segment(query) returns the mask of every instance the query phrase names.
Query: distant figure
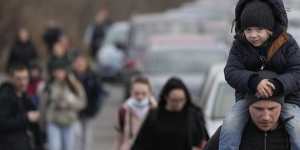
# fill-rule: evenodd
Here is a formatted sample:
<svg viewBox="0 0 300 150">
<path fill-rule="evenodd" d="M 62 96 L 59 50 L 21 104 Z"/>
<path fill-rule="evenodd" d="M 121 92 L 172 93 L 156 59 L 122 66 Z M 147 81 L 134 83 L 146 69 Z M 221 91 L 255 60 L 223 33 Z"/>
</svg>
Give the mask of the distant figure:
<svg viewBox="0 0 300 150">
<path fill-rule="evenodd" d="M 180 79 L 176 78 L 172 78 L 167 81 L 160 94 L 159 99 L 159 104 L 158 108 L 150 112 L 147 117 L 142 126 L 131 150 L 203 150 L 204 147 L 208 139 L 208 136 L 203 115 L 201 108 L 196 107 L 192 102 L 191 96 L 184 83 Z"/>
<path fill-rule="evenodd" d="M 116 150 L 130 150 L 131 147 L 136 137 L 137 136 L 141 126 L 148 113 L 148 112 L 157 107 L 157 103 L 152 94 L 152 88 L 148 79 L 144 77 L 137 77 L 132 81 L 131 94 L 130 98 L 127 99 L 119 109 L 118 120 L 118 133 L 117 146 Z"/>
<path fill-rule="evenodd" d="M 55 21 L 51 20 L 50 20 L 46 29 L 46 30 L 43 35 L 43 40 L 48 50 L 48 53 L 51 53 L 52 50 L 54 45 L 64 33 L 63 34 L 63 30 L 61 28 Z"/>
<path fill-rule="evenodd" d="M 109 15 L 109 10 L 106 8 L 102 8 L 97 14 L 95 18 L 95 22 L 94 23 L 89 25 L 85 33 L 84 38 L 84 42 L 89 46 L 90 50 L 90 55 L 93 57 L 95 57 L 99 49 L 101 48 L 102 44 L 103 41 L 106 35 L 106 33 L 109 27 L 111 26 L 112 22 L 110 19 Z"/>
<path fill-rule="evenodd" d="M 45 82 L 42 72 L 42 68 L 39 64 L 35 63 L 31 65 L 31 66 L 29 69 L 29 83 L 27 87 L 27 94 L 31 100 L 35 110 L 38 110 L 40 101 L 41 99 L 41 94 L 43 87 L 44 89 Z M 40 124 L 33 124 L 30 126 L 32 131 L 33 136 L 33 140 L 35 147 L 35 149 L 33 150 L 44 150 L 46 141 L 45 134 L 44 130 L 38 125 Z"/>
<path fill-rule="evenodd" d="M 38 57 L 36 48 L 32 41 L 30 37 L 29 31 L 25 28 L 21 28 L 18 32 L 14 45 L 10 49 L 7 63 L 7 67 L 6 68 L 8 72 L 10 66 L 13 66 L 17 64 L 23 64 L 29 67 L 31 63 L 37 61 Z"/>
<path fill-rule="evenodd" d="M 67 48 L 64 44 L 63 42 L 57 41 L 54 45 L 53 47 L 53 51 L 52 52 L 48 58 L 47 68 L 50 73 L 52 69 L 54 64 L 52 63 L 59 61 L 66 64 L 66 67 L 67 65 L 69 70 L 70 68 L 71 70 L 71 66 L 68 66 L 72 64 L 71 63 L 70 56 L 67 49 Z"/>
<path fill-rule="evenodd" d="M 39 105 L 40 98 L 39 95 L 42 90 L 43 86 L 44 88 L 45 81 L 43 77 L 43 70 L 41 66 L 38 64 L 36 63 L 32 65 L 31 66 L 29 70 L 30 74 L 30 79 L 29 84 L 27 89 L 27 93 L 31 98 L 33 103 L 37 108 Z"/>
<path fill-rule="evenodd" d="M 37 124 L 40 117 L 40 113 L 36 111 L 30 99 L 26 94 L 26 89 L 28 85 L 29 77 L 29 73 L 27 67 L 23 65 L 15 65 L 10 68 L 10 81 L 3 83 L 0 87 L 0 150 L 33 150 L 31 146 L 31 139 L 28 135 L 28 130 L 29 132 L 31 124 Z"/>
<path fill-rule="evenodd" d="M 106 91 L 103 89 L 101 81 L 100 81 L 98 76 L 91 70 L 90 65 L 88 61 L 88 58 L 83 54 L 77 54 L 74 59 L 72 66 L 73 71 L 78 80 L 81 82 L 86 93 L 87 99 L 87 103 L 86 107 L 82 110 L 80 112 L 80 121 L 82 128 L 82 137 L 80 141 L 82 143 L 80 144 L 81 150 L 89 150 L 93 140 L 92 137 L 92 128 L 94 120 L 100 110 L 101 110 L 104 99 L 106 95 Z"/>
</svg>

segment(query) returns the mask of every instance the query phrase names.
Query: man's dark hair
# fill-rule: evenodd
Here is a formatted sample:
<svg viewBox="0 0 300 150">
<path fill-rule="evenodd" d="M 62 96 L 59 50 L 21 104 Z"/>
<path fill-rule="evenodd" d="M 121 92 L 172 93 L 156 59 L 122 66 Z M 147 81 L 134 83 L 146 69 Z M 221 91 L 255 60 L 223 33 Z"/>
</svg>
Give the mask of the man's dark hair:
<svg viewBox="0 0 300 150">
<path fill-rule="evenodd" d="M 28 67 L 26 65 L 22 64 L 15 64 L 11 66 L 8 71 L 9 75 L 13 75 L 16 71 L 27 70 L 28 70 Z"/>
</svg>

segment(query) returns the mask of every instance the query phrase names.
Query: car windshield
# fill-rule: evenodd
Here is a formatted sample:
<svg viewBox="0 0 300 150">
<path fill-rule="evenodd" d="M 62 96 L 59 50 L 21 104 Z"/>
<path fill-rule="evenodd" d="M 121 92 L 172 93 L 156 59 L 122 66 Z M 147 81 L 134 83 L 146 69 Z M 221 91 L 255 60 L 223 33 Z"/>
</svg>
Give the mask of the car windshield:
<svg viewBox="0 0 300 150">
<path fill-rule="evenodd" d="M 216 97 L 213 112 L 213 116 L 211 116 L 215 119 L 222 119 L 224 118 L 226 113 L 230 110 L 234 102 L 235 98 L 234 94 L 234 90 L 227 84 L 224 82 L 222 83 L 220 83 L 218 89 Z"/>
<path fill-rule="evenodd" d="M 153 51 L 150 53 L 148 53 L 145 59 L 144 65 L 145 72 L 150 74 L 171 73 L 203 73 L 207 71 L 211 65 L 217 63 L 225 61 L 226 57 L 226 54 L 221 51 L 205 50 L 187 50 L 181 49 L 183 50 L 165 51 Z"/>
</svg>

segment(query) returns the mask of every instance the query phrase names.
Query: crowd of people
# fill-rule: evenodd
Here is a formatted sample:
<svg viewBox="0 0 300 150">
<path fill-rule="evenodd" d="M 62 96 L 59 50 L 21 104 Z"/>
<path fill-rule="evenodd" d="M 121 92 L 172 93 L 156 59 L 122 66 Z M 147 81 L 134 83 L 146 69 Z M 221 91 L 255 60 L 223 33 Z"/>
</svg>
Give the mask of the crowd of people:
<svg viewBox="0 0 300 150">
<path fill-rule="evenodd" d="M 69 38 L 60 26 L 56 22 L 51 22 L 42 36 L 47 52 L 46 62 L 39 57 L 40 49 L 36 47 L 30 35 L 30 31 L 22 26 L 17 33 L 16 38 L 9 50 L 5 69 L 8 79 L 1 84 L 0 89 L 0 105 L 1 109 L 0 114 L 0 150 L 50 150 L 85 150 L 89 149 L 91 138 L 93 119 L 101 109 L 102 103 L 105 97 L 109 93 L 104 89 L 100 76 L 91 68 L 91 61 L 89 51 L 74 50 L 69 42 Z M 91 46 L 103 40 L 105 33 L 107 27 L 103 28 L 101 22 L 97 22 L 91 36 Z M 95 50 L 91 47 L 91 54 Z M 99 43 L 98 47 L 102 46 Z M 107 15 L 102 12 L 103 15 Z"/>
<path fill-rule="evenodd" d="M 223 124 L 210 139 L 208 134 L 202 109 L 194 104 L 189 91 L 182 79 L 175 77 L 170 77 L 161 90 L 158 98 L 154 97 L 149 79 L 143 76 L 132 78 L 129 97 L 123 102 L 118 111 L 116 130 L 118 134 L 114 150 L 164 150 L 168 149 L 177 150 L 249 150 L 276 150 L 300 150 L 299 126 L 300 50 L 296 41 L 287 31 L 288 24 L 286 11 L 282 0 L 239 0 L 236 7 L 235 16 L 235 29 L 236 33 L 224 71 L 226 80 L 236 91 L 236 103 L 226 117 Z M 28 30 L 21 28 L 18 33 L 14 45 L 10 48 L 6 70 L 10 78 L 0 85 L 0 150 L 88 150 L 91 142 L 91 130 L 94 118 L 101 108 L 104 97 L 107 93 L 103 88 L 98 74 L 93 71 L 90 64 L 88 55 L 95 56 L 98 52 L 105 36 L 105 32 L 112 22 L 106 18 L 108 11 L 101 11 L 96 18 L 96 23 L 89 26 L 86 38 L 90 50 L 88 54 L 72 49 L 67 37 L 61 28 L 54 23 L 50 24 L 43 36 L 43 39 L 48 50 L 48 61 L 46 65 L 41 65 L 36 48 L 32 41 Z"/>
</svg>

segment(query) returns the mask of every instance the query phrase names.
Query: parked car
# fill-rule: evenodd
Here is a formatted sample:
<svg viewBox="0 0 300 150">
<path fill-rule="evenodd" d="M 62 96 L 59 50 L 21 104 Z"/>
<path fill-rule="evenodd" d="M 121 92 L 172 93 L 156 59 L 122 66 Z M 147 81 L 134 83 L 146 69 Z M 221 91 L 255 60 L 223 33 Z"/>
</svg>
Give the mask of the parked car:
<svg viewBox="0 0 300 150">
<path fill-rule="evenodd" d="M 214 133 L 222 123 L 223 120 L 231 108 L 235 100 L 234 91 L 235 90 L 226 83 L 223 71 L 225 64 L 218 64 L 211 67 L 211 68 L 209 72 L 208 77 L 204 85 L 203 91 L 201 93 L 201 98 L 199 102 L 196 103 L 203 109 L 203 110 L 206 122 L 206 125 L 210 136 L 214 134 Z"/>
<path fill-rule="evenodd" d="M 128 22 L 116 22 L 110 27 L 104 40 L 104 42 L 97 54 L 96 70 L 100 73 L 102 78 L 105 80 L 121 80 L 124 78 L 123 75 L 124 66 L 126 66 L 126 51 L 127 47 L 129 30 L 129 26 Z"/>
<path fill-rule="evenodd" d="M 142 73 L 149 77 L 149 78 L 154 90 L 154 94 L 157 96 L 162 87 L 169 77 L 176 76 L 181 78 L 187 85 L 194 99 L 199 99 L 199 92 L 206 77 L 206 73 L 213 64 L 223 62 L 226 60 L 227 55 L 226 51 L 226 47 L 222 44 L 218 44 L 218 42 L 208 36 L 190 35 L 180 35 L 176 36 L 161 36 L 153 37 L 151 44 L 147 50 L 143 59 L 142 66 Z"/>
</svg>

